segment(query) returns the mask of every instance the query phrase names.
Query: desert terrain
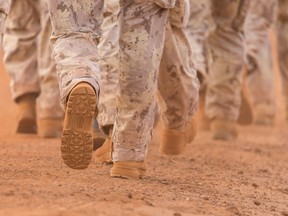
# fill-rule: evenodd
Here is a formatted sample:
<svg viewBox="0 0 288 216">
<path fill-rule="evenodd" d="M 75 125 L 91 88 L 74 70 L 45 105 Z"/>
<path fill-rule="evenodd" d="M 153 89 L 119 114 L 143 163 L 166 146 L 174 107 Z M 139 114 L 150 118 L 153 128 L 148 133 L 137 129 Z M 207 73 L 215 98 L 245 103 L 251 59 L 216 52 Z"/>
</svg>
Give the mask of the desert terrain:
<svg viewBox="0 0 288 216">
<path fill-rule="evenodd" d="M 238 139 L 232 142 L 212 141 L 210 132 L 200 130 L 194 142 L 188 145 L 184 155 L 171 157 L 160 155 L 158 148 L 161 135 L 161 123 L 155 129 L 153 142 L 150 146 L 147 160 L 148 166 L 147 176 L 141 180 L 114 179 L 109 177 L 109 171 L 112 165 L 100 165 L 92 162 L 88 169 L 81 171 L 76 171 L 68 168 L 62 161 L 60 154 L 60 139 L 42 139 L 34 135 L 16 135 L 14 131 L 16 122 L 16 107 L 11 98 L 8 76 L 1 62 L 0 78 L 0 215 L 6 216 L 15 215 L 27 216 L 34 215 L 49 215 L 62 216 L 87 215 L 108 216 L 112 215 L 139 216 L 153 215 L 158 216 L 214 215 L 219 216 L 233 215 L 252 216 L 288 216 L 288 123 L 284 120 L 281 91 L 277 87 L 277 117 L 275 126 L 267 127 L 251 125 L 239 128 L 240 132 Z"/>
</svg>

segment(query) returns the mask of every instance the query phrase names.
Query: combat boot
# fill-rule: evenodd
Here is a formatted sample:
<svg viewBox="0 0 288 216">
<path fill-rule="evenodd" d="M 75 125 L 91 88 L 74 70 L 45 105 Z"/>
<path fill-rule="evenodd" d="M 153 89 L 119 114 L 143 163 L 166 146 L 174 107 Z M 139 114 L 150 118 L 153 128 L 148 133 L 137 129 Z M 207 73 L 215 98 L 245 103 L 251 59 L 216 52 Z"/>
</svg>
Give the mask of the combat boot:
<svg viewBox="0 0 288 216">
<path fill-rule="evenodd" d="M 211 124 L 211 128 L 213 136 L 213 139 L 217 140 L 221 140 L 228 141 L 236 139 L 236 138 L 238 135 L 237 126 L 236 122 L 226 120 L 218 119 L 214 119 Z"/>
<path fill-rule="evenodd" d="M 271 112 L 271 107 L 264 104 L 263 104 L 256 106 L 254 110 L 254 124 L 265 126 L 272 126 L 274 123 L 274 115 L 272 110 Z"/>
<path fill-rule="evenodd" d="M 254 119 L 254 124 L 265 126 L 272 126 L 274 123 L 274 117 L 266 114 L 262 114 L 258 113 L 259 114 L 255 114 Z"/>
<path fill-rule="evenodd" d="M 56 138 L 61 136 L 61 133 L 63 129 L 63 119 L 61 118 L 42 118 L 44 119 L 40 119 L 38 123 L 38 135 L 43 138 Z"/>
<path fill-rule="evenodd" d="M 247 93 L 243 90 L 241 92 L 241 105 L 239 111 L 239 116 L 237 122 L 240 125 L 248 125 L 253 123 L 253 115 L 251 105 L 249 100 L 248 99 Z"/>
<path fill-rule="evenodd" d="M 130 179 L 140 179 L 144 177 L 146 172 L 147 166 L 145 161 L 118 161 L 114 163 L 112 168 L 110 172 L 110 176 L 112 177 L 116 177 Z"/>
<path fill-rule="evenodd" d="M 98 122 L 97 119 L 94 119 L 93 128 L 93 151 L 95 151 L 103 145 L 107 137 L 101 130 Z"/>
<path fill-rule="evenodd" d="M 170 129 L 164 128 L 162 134 L 162 140 L 160 144 L 160 153 L 166 154 L 169 155 L 176 155 L 180 154 L 184 151 L 187 144 L 191 142 L 192 142 L 196 135 L 197 131 L 196 121 L 193 117 L 192 120 L 188 122 L 185 129 L 178 130 L 176 129 Z"/>
<path fill-rule="evenodd" d="M 100 163 L 108 163 L 106 164 L 112 163 L 112 136 L 113 128 L 110 128 L 109 132 L 109 136 L 108 137 L 105 141 L 103 145 L 95 151 L 95 162 Z"/>
<path fill-rule="evenodd" d="M 17 118 L 17 122 L 16 133 L 26 133 L 30 134 L 37 133 L 36 113 L 36 94 L 26 94 L 20 97 L 17 101 L 18 111 Z"/>
<path fill-rule="evenodd" d="M 92 138 L 93 128 L 92 124 L 97 112 L 96 110 L 97 98 L 94 88 L 89 84 L 85 82 L 81 82 L 74 87 L 70 93 L 68 97 L 67 103 L 65 111 L 65 115 L 62 135 L 61 140 L 61 153 L 65 164 L 71 168 L 76 169 L 84 169 L 88 167 L 91 161 L 92 157 L 93 147 L 93 143 Z"/>
</svg>

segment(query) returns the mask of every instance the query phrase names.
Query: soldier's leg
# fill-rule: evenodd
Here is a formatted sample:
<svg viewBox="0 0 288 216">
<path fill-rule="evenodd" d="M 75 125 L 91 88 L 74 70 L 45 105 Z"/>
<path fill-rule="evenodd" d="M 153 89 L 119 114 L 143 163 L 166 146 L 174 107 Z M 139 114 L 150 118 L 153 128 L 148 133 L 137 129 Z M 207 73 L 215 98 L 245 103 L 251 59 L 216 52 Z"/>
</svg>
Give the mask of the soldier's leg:
<svg viewBox="0 0 288 216">
<path fill-rule="evenodd" d="M 55 0 L 53 1 L 48 1 L 53 31 L 51 38 L 53 48 L 52 55 L 56 64 L 62 104 L 66 106 L 63 130 L 61 141 L 61 149 L 63 161 L 70 167 L 76 169 L 83 169 L 87 167 L 91 161 L 93 148 L 92 139 L 92 126 L 94 115 L 97 116 L 97 108 L 100 76 L 99 65 L 99 56 L 97 47 L 101 32 L 100 27 L 102 20 L 102 14 L 103 0 Z"/>
<path fill-rule="evenodd" d="M 190 18 L 186 30 L 188 33 L 190 43 L 192 47 L 193 53 L 193 57 L 195 60 L 195 65 L 199 79 L 201 83 L 199 106 L 199 110 L 197 114 L 197 123 L 199 129 L 209 129 L 209 121 L 206 116 L 204 112 L 205 102 L 205 98 L 207 70 L 207 58 L 205 48 L 205 40 L 209 34 L 209 30 L 212 28 L 213 24 L 211 17 L 210 1 L 204 0 L 190 0 Z"/>
<path fill-rule="evenodd" d="M 204 43 L 207 36 L 212 25 L 210 6 L 210 2 L 206 0 L 190 0 L 190 15 L 189 22 L 188 22 L 186 30 L 193 50 L 193 56 L 195 60 L 195 65 L 197 72 L 201 73 L 202 77 L 206 77 L 207 71 L 207 63 L 205 53 Z"/>
<path fill-rule="evenodd" d="M 99 109 L 98 121 L 102 130 L 105 134 L 107 138 L 102 146 L 103 141 L 103 136 L 99 130 L 95 132 L 95 137 L 93 142 L 95 147 L 102 145 L 95 153 L 95 160 L 100 163 L 107 162 L 111 162 L 111 151 L 112 141 L 111 137 L 116 113 L 116 95 L 118 83 L 119 64 L 118 60 L 119 46 L 119 33 L 120 33 L 118 17 L 119 11 L 119 0 L 109 0 L 104 2 L 103 17 L 103 22 L 101 27 L 103 35 L 100 40 L 98 48 L 99 48 L 102 87 L 100 92 Z"/>
<path fill-rule="evenodd" d="M 41 0 L 39 9 L 41 26 L 41 30 L 38 37 L 38 66 L 41 92 L 37 100 L 38 104 L 38 132 L 41 137 L 56 137 L 60 136 L 62 130 L 63 114 L 64 116 L 63 110 L 60 105 L 60 95 L 58 83 L 57 78 L 56 67 L 54 63 L 51 58 L 51 49 L 49 44 L 49 40 L 51 33 L 52 28 L 50 18 L 46 1 Z"/>
<path fill-rule="evenodd" d="M 103 35 L 100 41 L 99 48 L 99 53 L 101 57 L 101 74 L 102 86 L 100 96 L 100 102 L 98 119 L 104 132 L 109 136 L 114 122 L 116 112 L 115 99 L 117 87 L 118 79 L 118 55 L 119 45 L 118 47 L 119 36 L 118 17 L 117 17 L 119 10 L 119 1 L 112 0 L 105 2 L 104 11 L 104 19 L 102 25 Z M 95 153 L 95 160 L 98 162 L 104 162 L 106 163 L 111 161 L 111 157 L 110 152 L 111 150 L 112 140 L 108 137 L 104 143 Z M 157 121 L 158 112 L 158 105 L 155 108 L 155 117 L 154 126 Z"/>
<path fill-rule="evenodd" d="M 275 114 L 275 104 L 274 77 L 271 44 L 269 40 L 269 29 L 275 20 L 277 1 L 273 0 L 259 0 L 251 2 L 250 7 L 244 28 L 247 47 L 247 80 L 254 110 L 254 122 L 258 124 L 272 124 Z"/>
<path fill-rule="evenodd" d="M 36 133 L 37 130 L 36 125 L 36 111 L 35 104 L 36 98 L 40 91 L 38 74 L 37 69 L 37 43 L 36 39 L 40 30 L 40 26 L 38 8 L 38 1 L 24 0 L 13 0 L 9 14 L 6 21 L 6 27 L 3 46 L 4 52 L 4 61 L 8 72 L 10 76 L 10 83 L 12 95 L 13 98 L 18 105 L 18 122 L 16 132 L 23 133 Z"/>
<path fill-rule="evenodd" d="M 110 1 L 105 1 L 103 15 L 103 22 L 101 27 L 103 34 L 100 40 L 99 45 L 100 64 L 101 70 L 101 83 L 103 86 L 100 93 L 99 110 L 99 114 L 98 118 L 100 125 L 104 126 L 113 125 L 114 123 L 116 112 L 116 95 L 118 79 L 119 64 L 118 60 L 119 46 L 119 33 L 120 33 L 118 17 L 119 11 L 119 0 L 108 0 Z"/>
<path fill-rule="evenodd" d="M 160 102 L 162 114 L 162 118 L 164 123 L 164 128 L 160 145 L 160 152 L 165 154 L 176 155 L 181 153 L 184 151 L 186 144 L 192 141 L 196 134 L 196 123 L 193 117 L 198 107 L 198 99 L 200 86 L 195 68 L 194 56 L 189 41 L 189 37 L 186 30 L 187 26 L 182 27 L 173 25 L 173 22 L 169 22 L 166 27 L 166 32 L 164 49 L 160 69 L 158 85 L 160 96 Z M 172 13 L 174 9 L 171 9 L 171 16 L 180 16 L 179 19 L 182 19 L 180 14 L 174 14 Z"/>
<path fill-rule="evenodd" d="M 0 1 L 0 11 L 1 9 L 0 16 L 0 34 L 1 46 L 3 41 L 3 36 L 5 29 L 5 22 L 8 14 L 10 10 L 11 2 L 7 0 L 3 0 L 5 1 Z"/>
<path fill-rule="evenodd" d="M 206 97 L 206 112 L 208 116 L 212 121 L 211 127 L 214 139 L 219 139 L 228 140 L 237 137 L 236 121 L 238 117 L 240 104 L 240 96 L 242 80 L 242 69 L 244 61 L 244 52 L 243 37 L 241 28 L 243 24 L 242 22 L 245 16 L 246 8 L 242 8 L 245 4 L 240 7 L 240 0 L 234 1 L 222 0 L 224 1 L 212 0 L 212 13 L 216 26 L 215 30 L 208 36 L 209 62 L 208 83 Z"/>
<path fill-rule="evenodd" d="M 288 1 L 286 0 L 279 0 L 279 12 L 277 29 L 278 43 L 278 53 L 280 69 L 282 81 L 282 89 L 285 100 L 286 112 L 286 118 L 288 121 L 288 60 L 287 62 L 288 54 Z"/>
<path fill-rule="evenodd" d="M 146 168 L 145 161 L 149 143 L 151 142 L 154 117 L 154 108 L 156 100 L 157 82 L 158 77 L 157 73 L 162 55 L 164 40 L 165 24 L 167 20 L 168 10 L 160 7 L 156 4 L 142 1 L 122 0 L 120 3 L 121 12 L 120 21 L 120 39 L 119 43 L 120 47 L 119 58 L 119 89 L 116 102 L 118 111 L 117 112 L 113 136 L 113 149 L 112 156 L 114 164 L 110 174 L 113 176 L 118 176 L 130 178 L 139 178 L 143 176 Z"/>
</svg>

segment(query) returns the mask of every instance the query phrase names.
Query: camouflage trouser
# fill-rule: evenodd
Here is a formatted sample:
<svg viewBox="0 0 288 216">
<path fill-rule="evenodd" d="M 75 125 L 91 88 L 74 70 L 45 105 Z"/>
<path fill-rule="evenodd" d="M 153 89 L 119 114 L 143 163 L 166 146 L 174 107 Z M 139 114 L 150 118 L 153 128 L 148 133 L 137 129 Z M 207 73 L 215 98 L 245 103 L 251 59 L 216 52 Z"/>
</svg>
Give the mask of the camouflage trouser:
<svg viewBox="0 0 288 216">
<path fill-rule="evenodd" d="M 4 31 L 5 31 L 5 23 L 7 15 L 4 13 L 0 12 L 0 44 L 1 42 L 0 46 L 2 47 L 2 45 L 3 39 L 2 39 Z"/>
<path fill-rule="evenodd" d="M 235 122 L 238 117 L 241 100 L 240 95 L 242 83 L 242 69 L 244 62 L 244 43 L 242 31 L 243 22 L 248 5 L 239 0 L 232 1 L 230 0 L 211 0 L 211 4 L 212 16 L 216 25 L 215 29 L 211 32 L 207 39 L 208 47 L 208 53 L 209 57 L 208 61 L 208 74 L 206 100 L 206 110 L 207 116 L 211 119 L 222 119 Z"/>
<path fill-rule="evenodd" d="M 13 0 L 12 2 L 11 9 L 6 21 L 6 26 L 3 45 L 4 49 L 4 59 L 7 70 L 9 72 L 11 80 L 10 84 L 11 86 L 12 95 L 16 102 L 18 98 L 25 94 L 30 93 L 40 94 L 38 98 L 38 104 L 39 110 L 38 114 L 39 118 L 62 118 L 63 114 L 59 101 L 60 101 L 59 89 L 56 76 L 56 69 L 51 60 L 51 53 L 49 45 L 49 39 L 51 31 L 51 26 L 47 6 L 45 1 L 37 0 Z"/>
<path fill-rule="evenodd" d="M 93 86 L 97 94 L 99 94 L 100 84 L 100 72 L 98 46 L 101 34 L 102 14 L 103 0 L 49 0 L 48 3 L 52 26 L 53 31 L 50 40 L 53 48 L 52 51 L 52 57 L 56 64 L 62 105 L 65 106 L 67 97 L 74 86 L 81 82 L 88 82 Z"/>
<path fill-rule="evenodd" d="M 116 96 L 118 80 L 119 66 L 118 58 L 119 48 L 119 34 L 120 32 L 118 19 L 119 9 L 119 0 L 108 0 L 104 2 L 103 17 L 103 22 L 101 27 L 102 31 L 102 36 L 98 47 L 99 51 L 100 60 L 101 80 L 101 86 L 99 106 L 99 111 L 98 120 L 101 126 L 113 125 L 115 120 L 116 110 Z"/>
<path fill-rule="evenodd" d="M 6 16 L 9 12 L 11 3 L 11 0 L 0 0 L 0 13 L 4 13 Z"/>
<path fill-rule="evenodd" d="M 164 123 L 166 128 L 180 128 L 186 124 L 197 109 L 199 84 L 193 67 L 192 54 L 188 39 L 184 29 L 188 21 L 187 17 L 181 17 L 181 11 L 188 11 L 180 7 L 184 5 L 188 6 L 186 1 L 176 3 L 176 7 L 169 11 L 154 4 L 141 1 L 130 1 L 120 1 L 122 12 L 120 19 L 121 24 L 120 45 L 120 72 L 119 83 L 120 87 L 117 98 L 117 104 L 118 112 L 116 117 L 115 128 L 113 136 L 114 147 L 113 158 L 114 161 L 128 160 L 143 160 L 146 156 L 147 146 L 151 141 L 154 116 L 154 107 L 156 99 L 157 85 L 158 80 L 159 99 Z M 135 17 L 135 11 L 138 11 L 137 17 Z M 158 74 L 159 65 L 160 66 L 159 77 Z"/>
<path fill-rule="evenodd" d="M 210 2 L 206 0 L 190 0 L 190 18 L 186 29 L 187 29 L 188 34 L 191 45 L 193 50 L 193 54 L 195 61 L 195 65 L 197 72 L 201 73 L 203 77 L 206 77 L 207 73 L 207 65 L 204 46 L 204 42 L 209 32 L 209 30 L 211 26 L 211 19 Z"/>
<path fill-rule="evenodd" d="M 283 92 L 286 102 L 286 109 L 288 114 L 288 60 L 287 62 L 288 56 L 288 0 L 279 0 L 279 8 L 277 29 L 278 37 L 278 52 L 279 60 L 280 70 L 282 77 L 282 86 Z"/>
<path fill-rule="evenodd" d="M 275 20 L 277 12 L 277 0 L 255 0 L 251 2 L 250 7 L 244 28 L 245 32 L 245 38 L 247 46 L 247 80 L 253 106 L 257 112 L 273 117 L 275 114 L 275 103 L 274 80 L 273 64 L 271 46 L 269 39 L 269 29 Z"/>
<path fill-rule="evenodd" d="M 0 34 L 3 34 L 4 33 L 5 25 L 5 21 L 8 13 L 9 13 L 11 2 L 11 0 L 0 0 Z M 2 43 L 2 38 L 0 42 Z M 2 36 L 2 35 L 0 36 L 1 38 Z"/>
<path fill-rule="evenodd" d="M 121 10 L 120 23 L 121 28 L 119 44 L 119 67 L 118 86 L 116 104 L 117 110 L 113 138 L 113 161 L 132 160 L 140 161 L 145 159 L 148 145 L 151 141 L 154 117 L 154 108 L 156 100 L 157 85 L 159 66 L 160 70 L 158 82 L 165 126 L 169 128 L 180 128 L 189 120 L 197 108 L 198 92 L 199 85 L 191 58 L 192 54 L 186 35 L 180 26 L 184 27 L 188 18 L 179 16 L 180 5 L 177 12 L 171 11 L 170 20 L 174 26 L 168 21 L 169 10 L 154 4 L 152 0 L 144 2 L 139 0 L 120 0 L 120 6 Z M 99 55 L 97 47 L 100 34 L 101 15 L 102 1 L 88 0 L 69 1 L 59 0 L 50 4 L 51 15 L 53 28 L 52 42 L 53 46 L 53 56 L 57 65 L 62 96 L 62 101 L 65 102 L 67 96 L 74 85 L 82 81 L 88 82 L 99 92 L 100 75 L 99 70 Z M 154 1 L 160 4 L 165 2 L 164 6 L 173 7 L 168 1 Z M 76 13 L 78 19 L 73 19 Z"/>
</svg>

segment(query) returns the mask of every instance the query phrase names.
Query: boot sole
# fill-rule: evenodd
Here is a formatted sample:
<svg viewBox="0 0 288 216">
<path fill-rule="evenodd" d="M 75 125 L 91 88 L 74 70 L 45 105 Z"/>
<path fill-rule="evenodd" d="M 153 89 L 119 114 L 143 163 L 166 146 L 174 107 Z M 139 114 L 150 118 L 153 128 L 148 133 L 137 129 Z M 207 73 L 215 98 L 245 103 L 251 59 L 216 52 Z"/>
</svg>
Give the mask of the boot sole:
<svg viewBox="0 0 288 216">
<path fill-rule="evenodd" d="M 88 167 L 92 159 L 93 146 L 92 135 L 92 123 L 95 115 L 96 107 L 96 101 L 97 99 L 94 90 L 86 85 L 87 86 L 77 86 L 72 90 L 68 100 L 65 114 L 64 127 L 62 134 L 61 141 L 61 154 L 65 164 L 69 167 L 73 169 L 84 169 Z"/>
</svg>

